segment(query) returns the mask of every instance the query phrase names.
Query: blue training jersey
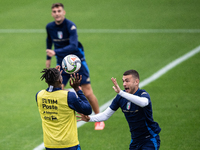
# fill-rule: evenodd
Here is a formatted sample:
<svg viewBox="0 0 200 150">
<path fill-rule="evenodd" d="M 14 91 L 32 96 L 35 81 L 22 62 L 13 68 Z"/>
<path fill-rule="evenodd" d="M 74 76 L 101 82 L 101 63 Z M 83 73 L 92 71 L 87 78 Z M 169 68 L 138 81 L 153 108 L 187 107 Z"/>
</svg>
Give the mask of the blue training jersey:
<svg viewBox="0 0 200 150">
<path fill-rule="evenodd" d="M 57 25 L 54 21 L 47 24 L 46 29 L 47 33 L 46 46 L 47 49 L 52 49 L 52 45 L 54 45 L 54 50 L 56 54 L 57 64 L 61 66 L 63 58 L 67 55 L 72 54 L 77 55 L 83 62 L 85 59 L 84 50 L 82 45 L 78 40 L 78 38 L 76 26 L 72 21 L 68 20 L 65 18 L 63 22 L 59 25 Z M 47 56 L 47 59 L 51 59 L 52 58 Z"/>
<path fill-rule="evenodd" d="M 161 129 L 158 124 L 158 123 L 153 120 L 152 110 L 152 106 L 149 94 L 144 90 L 138 89 L 138 91 L 133 95 L 136 95 L 140 97 L 144 97 L 148 98 L 149 102 L 149 104 L 145 107 L 143 107 L 143 108 L 131 102 L 124 98 L 119 95 L 116 96 L 110 106 L 111 109 L 115 111 L 120 107 L 126 118 L 127 122 L 128 122 L 131 134 L 131 138 L 135 141 L 143 140 L 147 138 L 151 138 L 157 136 Z"/>
</svg>

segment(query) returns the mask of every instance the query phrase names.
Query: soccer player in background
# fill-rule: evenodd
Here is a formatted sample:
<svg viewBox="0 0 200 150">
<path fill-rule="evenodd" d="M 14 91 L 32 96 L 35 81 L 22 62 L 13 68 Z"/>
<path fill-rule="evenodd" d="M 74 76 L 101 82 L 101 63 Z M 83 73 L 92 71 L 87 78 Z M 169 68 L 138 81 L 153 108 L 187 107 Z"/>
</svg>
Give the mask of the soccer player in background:
<svg viewBox="0 0 200 150">
<path fill-rule="evenodd" d="M 62 65 L 62 61 L 65 56 L 71 54 L 73 54 L 79 57 L 82 63 L 80 70 L 78 73 L 82 76 L 82 80 L 80 84 L 81 88 L 82 88 L 83 92 L 90 103 L 95 114 L 97 114 L 100 112 L 99 109 L 98 101 L 96 97 L 93 92 L 90 82 L 89 70 L 85 59 L 84 50 L 82 45 L 78 40 L 78 38 L 76 26 L 73 22 L 65 18 L 66 13 L 64 9 L 64 5 L 61 3 L 54 3 L 51 8 L 52 10 L 52 16 L 54 19 L 54 21 L 47 24 L 46 29 L 47 33 L 46 46 L 47 47 L 46 52 L 47 54 L 46 67 L 49 68 L 51 63 L 51 58 L 52 56 L 56 56 L 57 61 L 57 65 Z M 65 87 L 70 77 L 70 75 L 63 71 L 62 74 L 63 79 L 62 86 L 62 90 Z M 105 125 L 104 122 L 96 122 L 95 125 L 95 130 L 100 130 L 104 129 Z M 54 45 L 54 50 L 52 50 L 52 45 Z"/>
<path fill-rule="evenodd" d="M 76 116 L 82 119 L 77 120 L 79 121 L 82 120 L 88 122 L 104 121 L 110 118 L 114 113 L 120 107 L 126 118 L 127 122 L 128 122 L 131 134 L 131 140 L 132 138 L 129 148 L 131 150 L 158 150 L 160 146 L 160 138 L 158 134 L 160 133 L 161 129 L 158 124 L 158 123 L 153 120 L 152 105 L 151 100 L 149 95 L 145 90 L 139 89 L 139 75 L 137 71 L 135 70 L 129 70 L 125 72 L 124 72 L 122 80 L 123 80 L 124 91 L 122 91 L 117 83 L 116 78 L 111 78 L 112 81 L 114 85 L 113 88 L 117 94 L 117 95 L 114 99 L 109 107 L 103 112 L 96 115 L 90 116 L 82 114 L 79 114 L 82 116 Z"/>
<path fill-rule="evenodd" d="M 40 73 L 43 73 L 41 80 L 45 79 L 45 81 L 48 85 L 48 89 L 39 91 L 36 95 L 36 99 L 40 115 L 42 120 L 43 136 L 44 143 L 46 150 L 51 150 L 55 149 L 64 150 L 79 150 L 81 149 L 79 144 L 77 130 L 77 126 L 76 115 L 75 111 L 80 112 L 86 115 L 92 114 L 92 109 L 89 103 L 83 93 L 79 88 L 79 85 L 81 81 L 82 77 L 77 74 L 70 78 L 70 84 L 72 88 L 76 91 L 77 95 L 73 92 L 62 90 L 62 77 L 60 73 L 59 67 L 56 68 L 58 69 L 54 68 L 45 69 Z"/>
</svg>

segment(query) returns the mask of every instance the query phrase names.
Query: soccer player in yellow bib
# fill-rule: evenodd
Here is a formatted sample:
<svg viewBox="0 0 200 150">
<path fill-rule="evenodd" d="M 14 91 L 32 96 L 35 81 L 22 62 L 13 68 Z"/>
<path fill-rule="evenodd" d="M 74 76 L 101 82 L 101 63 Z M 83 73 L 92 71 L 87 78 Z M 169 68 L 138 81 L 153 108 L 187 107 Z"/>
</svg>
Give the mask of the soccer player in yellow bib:
<svg viewBox="0 0 200 150">
<path fill-rule="evenodd" d="M 50 68 L 42 70 L 43 75 L 41 76 L 41 80 L 45 79 L 45 81 L 48 85 L 48 89 L 39 91 L 36 95 L 36 99 L 38 107 L 42 122 L 43 134 L 44 145 L 47 150 L 57 150 L 55 149 L 64 150 L 81 150 L 78 139 L 77 130 L 77 124 L 76 115 L 75 111 L 88 115 L 92 113 L 92 109 L 89 103 L 83 93 L 79 87 L 82 77 L 77 74 L 73 76 L 71 76 L 70 81 L 70 85 L 76 92 L 76 93 L 64 90 L 62 90 L 62 77 L 59 68 Z"/>
</svg>

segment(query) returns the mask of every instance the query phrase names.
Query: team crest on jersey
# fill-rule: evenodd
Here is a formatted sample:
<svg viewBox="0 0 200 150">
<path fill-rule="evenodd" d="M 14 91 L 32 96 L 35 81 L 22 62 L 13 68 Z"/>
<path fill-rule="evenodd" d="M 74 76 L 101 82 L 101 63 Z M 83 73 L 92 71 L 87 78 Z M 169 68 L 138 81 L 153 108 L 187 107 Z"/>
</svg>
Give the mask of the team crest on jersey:
<svg viewBox="0 0 200 150">
<path fill-rule="evenodd" d="M 130 110 L 131 104 L 131 102 L 127 102 L 127 110 Z"/>
<path fill-rule="evenodd" d="M 63 37 L 63 32 L 62 31 L 58 31 L 57 34 L 59 39 L 62 39 Z"/>
</svg>

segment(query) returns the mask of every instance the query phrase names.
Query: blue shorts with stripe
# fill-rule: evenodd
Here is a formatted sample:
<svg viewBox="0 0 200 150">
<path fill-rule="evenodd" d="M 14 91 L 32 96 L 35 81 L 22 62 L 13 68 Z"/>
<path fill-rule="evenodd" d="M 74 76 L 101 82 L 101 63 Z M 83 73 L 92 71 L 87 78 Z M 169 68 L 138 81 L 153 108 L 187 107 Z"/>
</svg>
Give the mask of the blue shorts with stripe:
<svg viewBox="0 0 200 150">
<path fill-rule="evenodd" d="M 46 148 L 46 150 L 81 150 L 81 149 L 80 145 L 78 145 L 73 147 L 67 148 Z"/>
<path fill-rule="evenodd" d="M 86 62 L 87 61 L 82 61 L 81 67 L 79 71 L 78 72 L 81 76 L 82 74 L 82 80 L 80 84 L 80 85 L 85 84 L 90 84 L 90 82 L 89 69 Z M 66 85 L 70 78 L 70 75 L 66 73 L 62 73 L 63 80 L 63 84 Z"/>
<path fill-rule="evenodd" d="M 157 136 L 148 138 L 149 139 L 142 140 L 139 142 L 134 142 L 132 139 L 130 145 L 129 150 L 159 150 L 160 146 L 160 138 L 158 134 Z"/>
</svg>

